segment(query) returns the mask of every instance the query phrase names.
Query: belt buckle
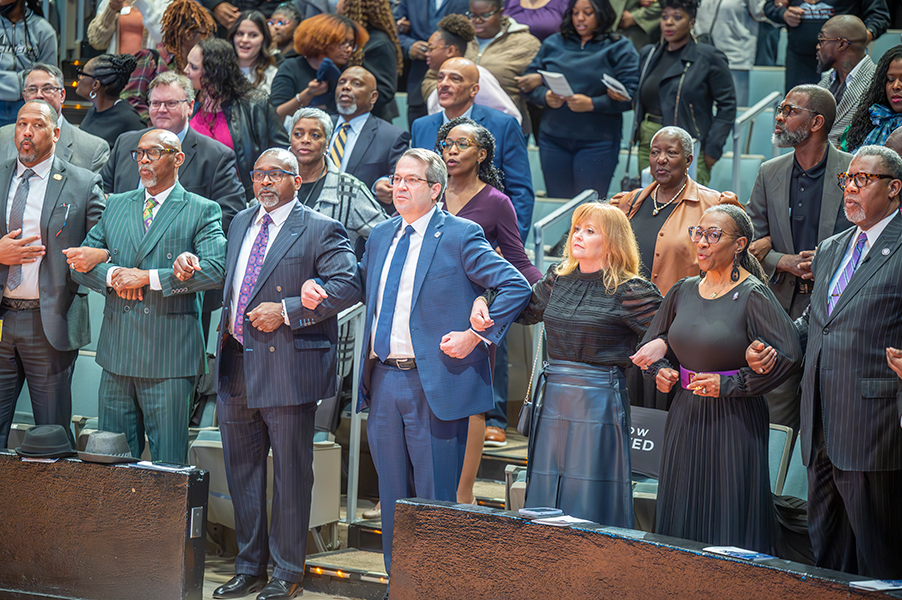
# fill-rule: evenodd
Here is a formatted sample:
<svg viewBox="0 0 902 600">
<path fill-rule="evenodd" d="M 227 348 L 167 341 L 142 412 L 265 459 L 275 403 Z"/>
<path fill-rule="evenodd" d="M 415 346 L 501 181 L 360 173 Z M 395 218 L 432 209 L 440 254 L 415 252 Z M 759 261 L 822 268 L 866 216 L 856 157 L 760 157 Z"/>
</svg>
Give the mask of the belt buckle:
<svg viewBox="0 0 902 600">
<path fill-rule="evenodd" d="M 415 359 L 402 359 L 400 360 L 396 359 L 395 365 L 398 369 L 406 371 L 407 370 L 412 370 L 416 368 Z"/>
</svg>

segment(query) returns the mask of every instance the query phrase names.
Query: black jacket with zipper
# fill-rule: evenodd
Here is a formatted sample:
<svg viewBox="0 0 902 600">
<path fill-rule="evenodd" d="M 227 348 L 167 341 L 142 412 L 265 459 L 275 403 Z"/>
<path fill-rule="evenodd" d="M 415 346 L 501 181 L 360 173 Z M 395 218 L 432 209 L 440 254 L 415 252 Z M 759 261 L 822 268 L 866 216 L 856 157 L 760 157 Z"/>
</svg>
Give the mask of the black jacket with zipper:
<svg viewBox="0 0 902 600">
<path fill-rule="evenodd" d="M 737 104 L 734 86 L 726 56 L 712 45 L 697 43 L 691 38 L 682 53 L 680 62 L 673 65 L 667 72 L 659 84 L 660 103 L 664 126 L 676 125 L 684 129 L 701 143 L 702 152 L 716 160 L 722 156 L 724 145 L 735 121 Z M 632 139 L 634 143 L 638 142 L 638 127 L 644 117 L 644 110 L 641 103 L 641 90 L 646 77 L 654 68 L 664 51 L 665 44 L 645 45 L 640 54 L 640 73 L 639 90 L 635 95 L 635 117 Z M 717 114 L 712 110 L 717 105 Z"/>
</svg>

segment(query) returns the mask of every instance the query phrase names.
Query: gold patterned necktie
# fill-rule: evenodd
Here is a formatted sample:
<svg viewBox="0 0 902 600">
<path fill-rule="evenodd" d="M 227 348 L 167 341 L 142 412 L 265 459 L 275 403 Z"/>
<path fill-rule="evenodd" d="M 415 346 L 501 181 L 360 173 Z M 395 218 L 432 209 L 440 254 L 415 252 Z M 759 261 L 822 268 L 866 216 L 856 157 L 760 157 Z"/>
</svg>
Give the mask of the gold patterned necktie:
<svg viewBox="0 0 902 600">
<path fill-rule="evenodd" d="M 146 200 L 143 214 L 144 228 L 146 233 L 153 220 L 153 209 L 157 204 L 156 198 L 151 197 Z"/>
<path fill-rule="evenodd" d="M 350 127 L 349 123 L 345 122 L 339 127 L 339 131 L 334 140 L 330 152 L 330 156 L 335 166 L 339 168 L 341 167 L 345 146 L 347 142 L 347 132 Z"/>
</svg>

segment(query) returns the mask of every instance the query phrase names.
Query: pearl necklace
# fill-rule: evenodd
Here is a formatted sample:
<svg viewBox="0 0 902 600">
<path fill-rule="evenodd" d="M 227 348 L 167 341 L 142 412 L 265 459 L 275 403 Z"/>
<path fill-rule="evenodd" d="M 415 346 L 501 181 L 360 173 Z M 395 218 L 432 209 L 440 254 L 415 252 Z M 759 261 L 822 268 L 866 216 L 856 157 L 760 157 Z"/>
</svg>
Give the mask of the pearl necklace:
<svg viewBox="0 0 902 600">
<path fill-rule="evenodd" d="M 652 192 L 652 196 L 654 207 L 653 216 L 657 216 L 662 210 L 674 202 L 684 191 L 688 184 L 688 176 L 686 181 L 677 193 L 666 203 L 660 206 L 658 205 L 657 200 L 657 192 L 660 186 L 660 185 L 655 188 Z"/>
</svg>

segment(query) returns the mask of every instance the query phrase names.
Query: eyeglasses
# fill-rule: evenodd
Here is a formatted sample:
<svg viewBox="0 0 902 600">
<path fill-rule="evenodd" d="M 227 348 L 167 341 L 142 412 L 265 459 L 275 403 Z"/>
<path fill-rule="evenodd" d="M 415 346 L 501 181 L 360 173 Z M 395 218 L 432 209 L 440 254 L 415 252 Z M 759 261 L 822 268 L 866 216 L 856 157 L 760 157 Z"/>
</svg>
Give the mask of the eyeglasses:
<svg viewBox="0 0 902 600">
<path fill-rule="evenodd" d="M 437 46 L 427 45 L 425 51 L 428 53 L 445 48 L 449 47 L 446 45 Z"/>
<path fill-rule="evenodd" d="M 698 243 L 703 237 L 709 245 L 717 244 L 721 239 L 725 235 L 732 237 L 740 237 L 735 234 L 730 234 L 725 232 L 720 228 L 711 228 L 703 230 L 698 226 L 691 226 L 688 228 L 690 240 L 694 243 Z"/>
<path fill-rule="evenodd" d="M 817 39 L 817 44 L 822 44 L 833 41 L 851 43 L 849 39 L 843 38 L 824 38 L 819 35 Z"/>
<path fill-rule="evenodd" d="M 845 189 L 850 182 L 854 182 L 855 186 L 860 189 L 868 186 L 872 180 L 887 179 L 895 179 L 892 175 L 880 174 L 874 174 L 861 172 L 853 174 L 844 172 L 837 174 L 838 185 L 841 189 Z"/>
<path fill-rule="evenodd" d="M 440 147 L 444 150 L 456 145 L 459 150 L 464 150 L 470 147 L 474 147 L 478 148 L 481 146 L 476 142 L 463 137 L 456 140 L 452 140 L 449 138 L 439 142 Z"/>
<path fill-rule="evenodd" d="M 181 100 L 157 101 L 151 101 L 149 104 L 150 109 L 154 110 L 158 110 L 165 106 L 169 110 L 175 110 L 180 103 L 185 103 L 191 101 L 188 99 Z"/>
<path fill-rule="evenodd" d="M 822 114 L 812 109 L 796 106 L 789 104 L 778 104 L 775 108 L 774 116 L 782 115 L 784 119 L 789 118 L 795 110 L 796 115 L 800 111 L 805 111 L 810 112 L 816 115 Z"/>
<path fill-rule="evenodd" d="M 352 50 L 352 51 L 356 51 L 358 47 L 356 43 L 346 41 L 339 44 L 339 48 L 344 49 L 346 48 Z"/>
<path fill-rule="evenodd" d="M 269 20 L 268 23 L 269 26 L 282 26 L 289 25 L 293 22 L 289 20 L 276 20 L 278 21 Z"/>
<path fill-rule="evenodd" d="M 252 181 L 258 183 L 264 183 L 267 177 L 272 183 L 277 184 L 281 182 L 285 176 L 292 177 L 296 177 L 298 174 L 282 170 L 272 170 L 268 171 L 260 170 L 251 170 L 250 174 Z"/>
<path fill-rule="evenodd" d="M 465 14 L 470 21 L 479 20 L 484 21 L 489 19 L 501 10 L 500 8 L 493 11 L 486 13 L 474 13 L 470 11 L 465 12 Z"/>
<path fill-rule="evenodd" d="M 139 162 L 144 159 L 145 155 L 150 161 L 158 161 L 164 153 L 175 153 L 179 151 L 172 149 L 151 148 L 146 150 L 138 149 L 132 151 L 131 156 L 135 162 Z"/>
<path fill-rule="evenodd" d="M 35 95 L 40 91 L 42 94 L 47 95 L 63 90 L 64 88 L 47 84 L 40 87 L 32 85 L 24 88 L 24 92 L 29 95 Z"/>
<path fill-rule="evenodd" d="M 391 175 L 389 178 L 389 182 L 392 187 L 399 187 L 403 183 L 405 183 L 407 187 L 412 187 L 419 183 L 431 184 L 434 183 L 425 179 L 413 176 L 402 177 L 397 175 Z"/>
<path fill-rule="evenodd" d="M 86 72 L 80 68 L 79 68 L 77 69 L 76 70 L 76 75 L 79 77 L 89 77 L 94 78 L 94 75 Z"/>
</svg>

